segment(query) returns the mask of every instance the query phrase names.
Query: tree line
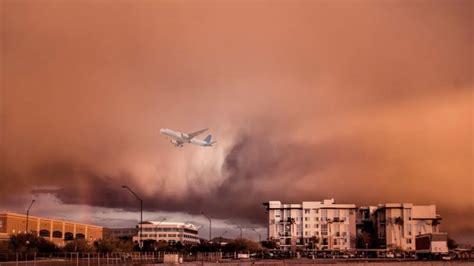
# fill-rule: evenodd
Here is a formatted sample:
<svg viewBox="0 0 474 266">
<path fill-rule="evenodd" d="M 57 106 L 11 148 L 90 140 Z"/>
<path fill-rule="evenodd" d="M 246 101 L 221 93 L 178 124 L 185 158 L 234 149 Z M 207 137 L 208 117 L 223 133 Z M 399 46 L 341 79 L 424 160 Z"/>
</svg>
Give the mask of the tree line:
<svg viewBox="0 0 474 266">
<path fill-rule="evenodd" d="M 147 240 L 143 242 L 143 246 L 140 250 L 138 243 L 134 243 L 131 238 L 106 238 L 90 242 L 83 239 L 68 240 L 64 246 L 59 246 L 45 238 L 32 234 L 16 234 L 11 236 L 9 240 L 5 241 L 0 241 L 0 254 L 29 253 L 49 253 L 72 252 L 92 253 L 93 252 L 104 253 L 142 251 L 149 252 L 157 251 L 162 252 L 187 252 L 191 253 L 198 252 L 258 252 L 268 248 L 274 248 L 274 243 L 265 241 L 259 242 L 241 238 L 228 240 L 223 246 L 218 242 L 202 242 L 198 244 L 183 244 L 179 242 L 172 244 L 165 241 L 155 241 Z"/>
</svg>

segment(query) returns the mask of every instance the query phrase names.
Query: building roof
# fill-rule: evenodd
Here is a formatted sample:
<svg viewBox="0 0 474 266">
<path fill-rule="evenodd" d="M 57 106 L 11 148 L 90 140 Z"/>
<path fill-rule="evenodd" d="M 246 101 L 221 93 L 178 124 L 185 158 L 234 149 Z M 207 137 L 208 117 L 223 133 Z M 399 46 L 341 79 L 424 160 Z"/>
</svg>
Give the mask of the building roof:
<svg viewBox="0 0 474 266">
<path fill-rule="evenodd" d="M 195 228 L 196 227 L 194 224 L 181 222 L 172 222 L 148 221 L 144 221 L 143 224 L 151 224 L 157 226 L 180 226 L 191 227 Z"/>
</svg>

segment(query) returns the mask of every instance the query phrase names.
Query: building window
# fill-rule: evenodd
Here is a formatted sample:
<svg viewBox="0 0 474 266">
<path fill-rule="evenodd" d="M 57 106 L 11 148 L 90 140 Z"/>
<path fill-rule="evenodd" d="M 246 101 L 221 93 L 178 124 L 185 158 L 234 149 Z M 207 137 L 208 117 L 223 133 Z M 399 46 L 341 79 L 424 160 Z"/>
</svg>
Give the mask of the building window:
<svg viewBox="0 0 474 266">
<path fill-rule="evenodd" d="M 315 217 L 315 221 L 319 221 L 319 217 Z"/>
<path fill-rule="evenodd" d="M 314 209 L 315 214 L 318 214 L 319 213 L 319 209 Z"/>
<path fill-rule="evenodd" d="M 339 209 L 335 209 L 334 212 L 334 218 L 339 218 Z"/>
<path fill-rule="evenodd" d="M 60 231 L 53 231 L 53 238 L 62 238 L 62 232 Z"/>
<path fill-rule="evenodd" d="M 66 232 L 64 235 L 64 239 L 65 241 L 69 241 L 74 239 L 74 237 L 73 233 L 69 232 Z"/>
<path fill-rule="evenodd" d="M 411 220 L 411 209 L 405 209 L 405 214 L 408 220 Z"/>
<path fill-rule="evenodd" d="M 304 209 L 304 213 L 306 214 L 310 214 L 310 209 Z"/>
<path fill-rule="evenodd" d="M 309 228 L 309 224 L 305 224 L 305 228 Z"/>
<path fill-rule="evenodd" d="M 85 239 L 85 235 L 81 233 L 77 233 L 76 235 L 76 239 Z"/>
<path fill-rule="evenodd" d="M 328 225 L 326 224 L 322 224 L 321 227 L 321 234 L 323 235 L 327 235 L 328 233 Z"/>
<path fill-rule="evenodd" d="M 407 238 L 407 244 L 411 244 L 412 243 L 411 238 Z"/>
<path fill-rule="evenodd" d="M 42 237 L 50 237 L 50 231 L 46 230 L 42 229 L 44 230 L 40 230 L 39 235 Z"/>
<path fill-rule="evenodd" d="M 327 209 L 322 209 L 321 212 L 321 220 L 323 221 L 327 220 Z"/>
<path fill-rule="evenodd" d="M 314 224 L 314 228 L 319 228 L 319 224 Z"/>
<path fill-rule="evenodd" d="M 323 238 L 322 241 L 322 245 L 328 245 L 328 239 L 327 238 Z"/>
<path fill-rule="evenodd" d="M 380 227 L 379 236 L 382 238 L 386 237 L 385 236 L 385 232 L 386 234 L 385 229 L 385 225 L 380 225 Z"/>
<path fill-rule="evenodd" d="M 305 221 L 309 221 L 309 217 L 305 217 Z"/>
<path fill-rule="evenodd" d="M 411 236 L 412 234 L 412 225 L 411 224 L 407 224 L 407 232 L 408 236 Z"/>
</svg>

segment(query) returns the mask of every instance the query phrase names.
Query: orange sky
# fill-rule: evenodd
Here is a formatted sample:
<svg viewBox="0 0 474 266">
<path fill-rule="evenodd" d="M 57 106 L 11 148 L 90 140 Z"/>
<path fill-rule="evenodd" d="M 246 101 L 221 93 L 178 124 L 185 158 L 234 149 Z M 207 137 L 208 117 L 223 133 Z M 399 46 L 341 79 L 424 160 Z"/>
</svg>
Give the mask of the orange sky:
<svg viewBox="0 0 474 266">
<path fill-rule="evenodd" d="M 261 224 L 263 215 L 261 201 L 272 200 L 301 201 L 335 197 L 336 201 L 369 204 L 388 202 L 412 202 L 416 204 L 438 204 L 445 230 L 474 239 L 474 216 L 472 104 L 474 87 L 472 77 L 473 7 L 470 1 L 85 1 L 5 1 L 1 2 L 1 146 L 0 207 L 23 209 L 23 201 L 16 198 L 32 191 L 52 193 L 65 203 L 130 209 L 134 199 L 124 198 L 119 185 L 127 183 L 149 199 L 148 209 L 197 214 L 205 207 L 216 217 L 224 219 L 244 219 Z M 161 126 L 191 132 L 208 126 L 219 142 L 215 148 L 186 147 L 177 150 L 157 133 Z M 231 212 L 225 204 L 236 204 Z"/>
</svg>

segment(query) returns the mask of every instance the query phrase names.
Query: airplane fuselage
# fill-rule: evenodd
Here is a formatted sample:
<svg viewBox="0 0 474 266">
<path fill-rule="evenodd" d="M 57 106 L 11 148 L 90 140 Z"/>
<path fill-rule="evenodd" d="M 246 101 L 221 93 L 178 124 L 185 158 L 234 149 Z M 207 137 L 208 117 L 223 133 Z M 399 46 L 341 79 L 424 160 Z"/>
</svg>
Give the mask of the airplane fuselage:
<svg viewBox="0 0 474 266">
<path fill-rule="evenodd" d="M 171 138 L 179 141 L 180 142 L 186 143 L 190 143 L 191 139 L 189 137 L 186 133 L 178 132 L 169 129 L 163 128 L 165 129 L 160 129 L 160 133 Z"/>
</svg>

